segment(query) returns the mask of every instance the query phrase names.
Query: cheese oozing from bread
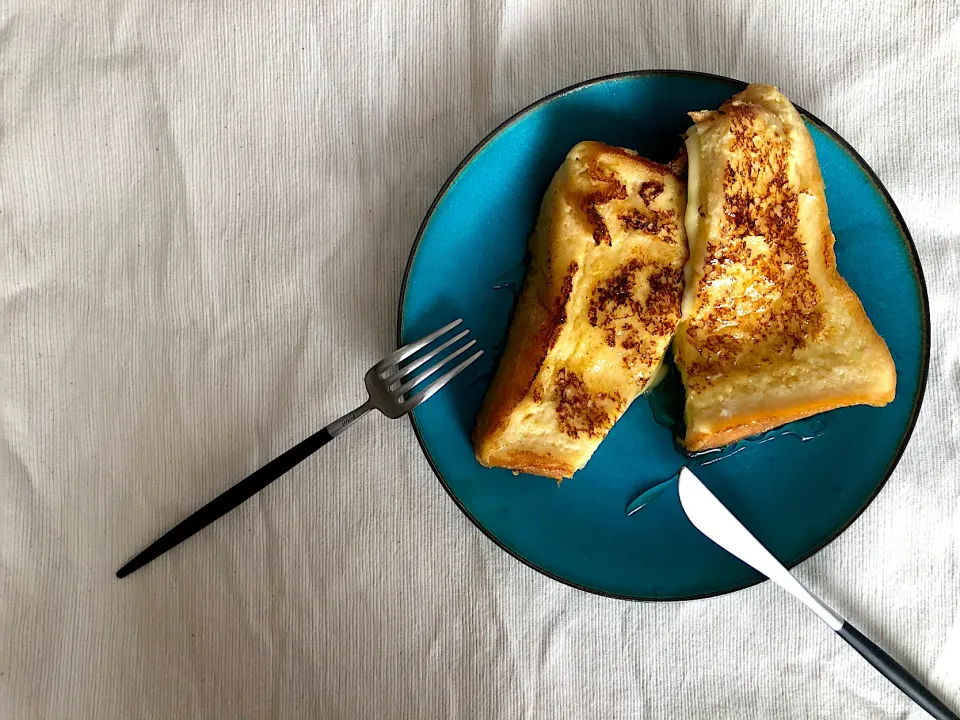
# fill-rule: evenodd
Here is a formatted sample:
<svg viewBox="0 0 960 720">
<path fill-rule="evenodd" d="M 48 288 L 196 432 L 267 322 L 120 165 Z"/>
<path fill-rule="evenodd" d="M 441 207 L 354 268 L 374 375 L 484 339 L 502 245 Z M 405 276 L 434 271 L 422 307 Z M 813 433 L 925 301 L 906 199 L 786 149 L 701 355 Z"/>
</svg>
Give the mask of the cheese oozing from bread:
<svg viewBox="0 0 960 720">
<path fill-rule="evenodd" d="M 896 373 L 891 354 L 865 314 L 859 299 L 838 273 L 822 178 L 812 139 L 799 113 L 776 88 L 753 84 L 714 111 L 690 113 L 695 123 L 686 136 L 689 202 L 684 216 L 690 251 L 686 269 L 682 317 L 674 343 L 675 358 L 686 388 L 686 445 L 689 450 L 711 449 L 823 411 L 854 404 L 885 405 L 895 397 Z"/>
<path fill-rule="evenodd" d="M 685 184 L 670 167 L 641 158 L 634 152 L 594 142 L 582 142 L 572 149 L 547 190 L 530 244 L 530 263 L 513 318 L 504 354 L 479 416 L 473 435 L 475 452 L 480 463 L 561 479 L 583 467 L 604 437 L 634 399 L 655 380 L 679 319 L 683 268 L 688 253 L 683 223 Z"/>
</svg>

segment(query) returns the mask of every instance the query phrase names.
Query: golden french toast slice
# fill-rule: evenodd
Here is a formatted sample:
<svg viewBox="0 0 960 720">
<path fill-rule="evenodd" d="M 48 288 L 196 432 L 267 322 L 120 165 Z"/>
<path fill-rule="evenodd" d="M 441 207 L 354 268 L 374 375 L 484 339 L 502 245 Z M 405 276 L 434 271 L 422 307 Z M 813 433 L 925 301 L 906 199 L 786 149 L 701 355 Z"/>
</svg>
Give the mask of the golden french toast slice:
<svg viewBox="0 0 960 720">
<path fill-rule="evenodd" d="M 896 374 L 892 356 L 867 317 L 859 300 L 837 271 L 822 177 L 811 138 L 798 112 L 776 88 L 753 84 L 714 111 L 690 113 L 695 124 L 687 134 L 688 203 L 684 220 L 691 254 L 686 268 L 682 318 L 674 343 L 675 358 L 686 388 L 686 445 L 689 450 L 711 449 L 829 409 L 856 404 L 885 405 L 895 397 Z"/>
<path fill-rule="evenodd" d="M 683 226 L 684 184 L 669 167 L 638 157 L 634 152 L 594 142 L 582 142 L 572 149 L 547 190 L 530 244 L 530 263 L 509 332 L 504 354 L 477 421 L 473 437 L 477 459 L 483 464 L 562 479 L 583 467 L 615 422 L 657 374 L 679 319 L 683 268 L 688 253 Z"/>
</svg>

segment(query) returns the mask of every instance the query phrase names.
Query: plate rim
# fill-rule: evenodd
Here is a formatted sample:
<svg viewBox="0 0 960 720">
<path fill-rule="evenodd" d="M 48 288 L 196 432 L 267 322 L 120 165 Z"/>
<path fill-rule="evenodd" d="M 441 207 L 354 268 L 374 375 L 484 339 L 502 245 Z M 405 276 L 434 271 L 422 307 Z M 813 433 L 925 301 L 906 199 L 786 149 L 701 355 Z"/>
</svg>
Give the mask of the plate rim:
<svg viewBox="0 0 960 720">
<path fill-rule="evenodd" d="M 916 245 L 900 211 L 881 180 L 854 147 L 822 120 L 795 103 L 800 114 L 837 143 L 851 156 L 880 195 L 897 224 L 906 243 L 914 275 L 920 291 L 921 308 L 922 360 L 918 380 L 919 389 L 913 404 L 909 422 L 898 447 L 880 482 L 851 517 L 818 545 L 787 566 L 791 569 L 818 553 L 833 542 L 856 522 L 884 488 L 898 465 L 915 429 L 926 391 L 931 351 L 929 296 Z M 668 69 L 648 69 L 627 71 L 599 76 L 570 85 L 544 96 L 511 115 L 482 138 L 459 163 L 444 183 L 425 213 L 408 256 L 402 279 L 398 307 L 396 338 L 397 345 L 401 346 L 405 301 L 412 267 L 418 252 L 423 235 L 441 201 L 466 167 L 492 140 L 518 121 L 547 103 L 585 87 L 625 78 L 645 78 L 659 76 L 697 78 L 722 82 L 736 88 L 735 92 L 744 89 L 749 83 L 725 76 L 695 71 Z M 767 581 L 763 577 L 714 591 L 679 597 L 656 597 L 629 595 L 601 590 L 571 581 L 533 563 L 508 547 L 482 525 L 454 493 L 437 466 L 422 437 L 415 415 L 410 412 L 409 417 L 419 446 L 431 469 L 448 496 L 477 529 L 499 548 L 524 565 L 553 580 L 578 590 L 603 597 L 634 602 L 680 602 L 710 598 L 741 591 Z"/>
</svg>

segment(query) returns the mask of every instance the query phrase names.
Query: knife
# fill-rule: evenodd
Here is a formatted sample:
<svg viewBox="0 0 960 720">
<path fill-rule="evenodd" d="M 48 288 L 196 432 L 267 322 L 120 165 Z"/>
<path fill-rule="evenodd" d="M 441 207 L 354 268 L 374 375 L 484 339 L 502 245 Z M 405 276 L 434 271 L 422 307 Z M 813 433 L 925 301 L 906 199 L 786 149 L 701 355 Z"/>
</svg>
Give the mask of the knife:
<svg viewBox="0 0 960 720">
<path fill-rule="evenodd" d="M 888 654 L 808 590 L 760 543 L 689 469 L 684 466 L 679 473 L 679 495 L 682 508 L 693 525 L 711 540 L 745 563 L 770 579 L 802 602 L 891 682 L 932 716 L 940 720 L 960 720 L 947 706 Z"/>
</svg>

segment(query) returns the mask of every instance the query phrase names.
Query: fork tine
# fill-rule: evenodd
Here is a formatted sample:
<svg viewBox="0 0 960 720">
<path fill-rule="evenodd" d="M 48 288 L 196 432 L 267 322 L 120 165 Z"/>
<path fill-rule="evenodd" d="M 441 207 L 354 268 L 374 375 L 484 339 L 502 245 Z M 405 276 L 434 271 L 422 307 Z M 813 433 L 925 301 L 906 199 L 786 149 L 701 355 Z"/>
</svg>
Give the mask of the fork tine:
<svg viewBox="0 0 960 720">
<path fill-rule="evenodd" d="M 462 318 L 458 318 L 432 333 L 420 339 L 403 346 L 380 361 L 377 365 L 378 370 L 381 371 L 391 365 L 394 365 L 409 357 L 453 328 L 462 323 Z"/>
<path fill-rule="evenodd" d="M 476 344 L 476 340 L 474 339 L 468 342 L 446 357 L 442 360 L 423 372 L 410 379 L 395 390 L 391 390 L 392 393 L 401 394 L 422 382 L 435 372 L 448 364 Z"/>
<path fill-rule="evenodd" d="M 469 329 L 462 331 L 433 350 L 426 354 L 418 358 L 402 368 L 397 365 L 397 373 L 385 379 L 388 384 L 395 382 L 402 379 L 411 373 L 416 369 L 455 343 L 469 334 Z"/>
<path fill-rule="evenodd" d="M 429 398 L 438 391 L 470 365 L 484 354 L 483 350 L 479 350 L 453 368 L 449 370 L 403 403 L 404 412 L 408 412 Z"/>
</svg>

